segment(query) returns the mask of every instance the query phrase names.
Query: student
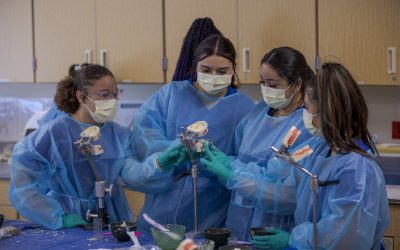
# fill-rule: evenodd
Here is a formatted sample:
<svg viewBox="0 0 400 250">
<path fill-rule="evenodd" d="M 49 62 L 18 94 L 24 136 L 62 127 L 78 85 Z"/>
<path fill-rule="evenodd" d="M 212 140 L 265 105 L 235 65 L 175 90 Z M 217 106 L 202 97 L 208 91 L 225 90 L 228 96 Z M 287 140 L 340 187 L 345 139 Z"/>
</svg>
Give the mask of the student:
<svg viewBox="0 0 400 250">
<path fill-rule="evenodd" d="M 221 181 L 232 191 L 232 198 L 229 209 L 226 225 L 232 232 L 232 236 L 240 240 L 248 240 L 250 227 L 271 226 L 290 231 L 294 224 L 293 216 L 295 204 L 294 200 L 295 196 L 296 179 L 287 179 L 286 183 L 291 189 L 287 197 L 280 197 L 292 204 L 289 206 L 286 201 L 283 207 L 276 207 L 267 202 L 263 203 L 263 193 L 273 196 L 281 191 L 279 187 L 271 189 L 270 183 L 275 182 L 265 178 L 266 173 L 275 171 L 275 178 L 284 177 L 286 173 L 281 173 L 276 169 L 270 169 L 267 164 L 274 154 L 270 147 L 280 148 L 282 140 L 293 125 L 302 132 L 296 142 L 295 147 L 309 141 L 312 136 L 304 127 L 303 120 L 304 83 L 315 75 L 308 65 L 304 56 L 298 51 L 289 47 L 281 47 L 270 50 L 262 59 L 260 73 L 261 92 L 264 100 L 259 103 L 238 125 L 235 132 L 235 152 L 236 158 L 232 161 L 228 160 L 218 161 L 224 157 L 213 151 L 208 154 L 201 160 L 203 165 L 211 172 L 218 176 Z M 308 143 L 315 146 L 311 143 L 320 143 L 317 141 Z"/>
<path fill-rule="evenodd" d="M 94 144 L 101 145 L 104 152 L 92 157 L 98 176 L 106 182 L 106 187 L 114 183 L 112 197 L 106 195 L 105 202 L 105 208 L 109 218 L 109 222 L 115 222 L 123 220 L 130 221 L 132 216 L 122 188 L 116 183 L 119 177 L 129 185 L 129 175 L 124 172 L 135 166 L 133 155 L 131 131 L 118 125 L 111 121 L 114 117 L 117 110 L 117 102 L 120 92 L 113 74 L 107 69 L 99 65 L 90 65 L 77 70 L 75 78 L 67 77 L 58 83 L 55 98 L 56 107 L 67 114 L 47 123 L 17 143 L 14 149 L 11 165 L 11 179 L 9 197 L 12 205 L 21 215 L 35 223 L 53 229 L 72 227 L 86 224 L 85 215 L 89 209 L 97 211 L 97 202 L 94 191 L 95 176 L 85 155 L 80 152 L 74 143 L 80 139 L 80 133 L 87 128 L 94 125 L 100 127 L 100 137 Z"/>
<path fill-rule="evenodd" d="M 346 68 L 336 63 L 324 63 L 318 73 L 316 82 L 311 81 L 307 88 L 305 100 L 307 110 L 305 110 L 304 123 L 309 125 L 309 130 L 316 137 L 323 137 L 329 147 L 328 153 L 324 155 L 318 154 L 309 156 L 304 166 L 321 180 L 338 180 L 336 184 L 319 187 L 317 197 L 317 215 L 318 249 L 380 249 L 380 241 L 389 224 L 389 212 L 385 181 L 381 170 L 370 153 L 378 153 L 367 128 L 368 112 L 366 103 L 356 82 Z M 313 243 L 312 202 L 310 188 L 310 179 L 303 175 L 299 184 L 297 192 L 297 206 L 295 214 L 295 226 L 290 234 L 285 231 L 274 229 L 266 229 L 275 235 L 269 236 L 255 236 L 252 245 L 261 249 L 282 249 L 289 245 L 298 249 L 312 249 Z"/>
<path fill-rule="evenodd" d="M 186 127 L 198 121 L 206 121 L 208 125 L 208 133 L 204 136 L 227 154 L 233 153 L 233 133 L 235 127 L 246 113 L 254 106 L 253 101 L 237 90 L 234 85 L 235 80 L 236 54 L 234 47 L 230 40 L 220 35 L 213 35 L 204 40 L 196 50 L 196 62 L 197 81 L 188 80 L 172 82 L 164 86 L 144 103 L 137 113 L 133 128 L 135 145 L 139 153 L 139 159 L 143 160 L 150 156 L 150 160 L 139 172 L 135 189 L 146 193 L 144 206 L 140 214 L 146 213 L 161 224 L 178 224 L 186 226 L 186 231 L 194 230 L 193 201 L 193 180 L 190 174 L 191 165 L 188 161 L 188 155 L 183 146 L 178 143 L 177 139 L 182 127 Z M 224 225 L 230 197 L 230 193 L 214 176 L 200 169 L 198 180 L 198 214 L 199 230 Z M 137 220 L 139 230 L 149 230 L 150 226 L 140 215 Z M 155 153 L 165 151 L 164 153 Z"/>
</svg>

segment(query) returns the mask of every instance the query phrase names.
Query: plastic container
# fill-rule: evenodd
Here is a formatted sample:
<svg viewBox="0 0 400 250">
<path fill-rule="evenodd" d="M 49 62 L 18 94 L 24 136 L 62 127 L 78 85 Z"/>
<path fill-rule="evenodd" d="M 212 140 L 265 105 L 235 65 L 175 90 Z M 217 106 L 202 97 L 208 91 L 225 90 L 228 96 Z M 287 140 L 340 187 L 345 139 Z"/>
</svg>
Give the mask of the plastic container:
<svg viewBox="0 0 400 250">
<path fill-rule="evenodd" d="M 179 237 L 180 238 L 176 239 L 172 237 L 167 233 L 160 230 L 154 227 L 151 228 L 151 232 L 154 239 L 158 247 L 159 247 L 164 250 L 174 250 L 177 248 L 181 241 L 183 241 L 185 234 L 185 226 L 173 224 L 168 224 L 166 225 L 162 225 L 164 226 L 172 232 L 178 235 Z"/>
<path fill-rule="evenodd" d="M 124 242 L 132 240 L 126 232 L 127 231 L 135 231 L 136 229 L 136 223 L 132 222 L 127 222 L 123 221 L 123 222 L 110 223 L 109 226 L 109 230 L 110 228 L 112 235 L 120 242 Z"/>
</svg>

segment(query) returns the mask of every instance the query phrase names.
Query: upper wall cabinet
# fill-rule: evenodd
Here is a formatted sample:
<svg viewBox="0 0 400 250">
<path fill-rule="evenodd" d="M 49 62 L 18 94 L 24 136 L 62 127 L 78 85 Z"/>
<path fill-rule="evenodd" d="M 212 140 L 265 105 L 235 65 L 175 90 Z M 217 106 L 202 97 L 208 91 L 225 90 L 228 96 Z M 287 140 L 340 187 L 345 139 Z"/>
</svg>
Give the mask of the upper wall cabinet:
<svg viewBox="0 0 400 250">
<path fill-rule="evenodd" d="M 179 55 L 183 42 L 185 36 L 193 21 L 197 18 L 209 17 L 213 20 L 215 25 L 226 37 L 230 39 L 236 48 L 237 45 L 237 6 L 236 1 L 228 0 L 200 0 L 166 0 L 165 5 L 166 54 L 168 60 L 167 73 L 167 81 L 171 81 L 174 73 Z"/>
<path fill-rule="evenodd" d="M 54 82 L 59 80 L 67 74 L 68 67 L 74 63 L 90 62 L 105 65 L 114 73 L 118 81 L 139 82 L 163 82 L 162 57 L 163 53 L 162 30 L 162 4 L 160 0 L 84 0 L 34 0 L 35 22 L 35 41 L 37 64 L 37 82 Z"/>
<path fill-rule="evenodd" d="M 260 62 L 262 58 L 267 52 L 276 47 L 287 46 L 293 47 L 304 54 L 311 68 L 313 68 L 313 59 L 316 54 L 315 4 L 314 0 L 247 0 L 238 0 L 238 68 L 239 78 L 242 83 L 257 83 L 259 79 Z"/>
<path fill-rule="evenodd" d="M 95 4 L 94 0 L 71 0 L 67 1 L 63 0 L 34 0 L 35 48 L 37 64 L 36 75 L 37 82 L 56 82 L 65 77 L 68 73 L 69 66 L 74 63 L 95 62 L 95 35 Z"/>
<path fill-rule="evenodd" d="M 0 53 L 1 57 L 0 62 L 0 81 L 25 82 L 34 82 L 34 76 L 32 66 L 33 55 L 32 36 L 32 15 L 31 0 L 0 0 L 0 30 L 1 38 Z"/>
<path fill-rule="evenodd" d="M 395 61 L 399 62 L 400 44 L 400 1 L 396 0 L 354 0 L 350 1 L 346 0 L 319 0 L 319 49 L 321 61 L 334 61 L 342 63 L 349 69 L 356 81 L 367 84 L 399 84 L 397 77 L 397 70 Z"/>
<path fill-rule="evenodd" d="M 96 26 L 97 33 L 96 37 L 98 53 L 100 53 L 100 62 L 105 63 L 112 71 L 119 81 L 123 81 L 140 83 L 159 82 L 164 82 L 164 74 L 162 65 L 163 51 L 162 14 L 162 1 L 158 0 L 96 0 Z"/>
</svg>

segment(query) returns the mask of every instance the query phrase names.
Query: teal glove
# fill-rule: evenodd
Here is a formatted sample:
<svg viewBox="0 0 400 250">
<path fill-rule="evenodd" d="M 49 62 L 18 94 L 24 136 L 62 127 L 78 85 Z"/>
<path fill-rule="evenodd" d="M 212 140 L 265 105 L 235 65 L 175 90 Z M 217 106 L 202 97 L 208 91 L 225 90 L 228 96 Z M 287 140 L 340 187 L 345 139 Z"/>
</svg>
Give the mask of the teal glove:
<svg viewBox="0 0 400 250">
<path fill-rule="evenodd" d="M 210 142 L 206 142 L 208 143 L 204 143 L 204 147 L 208 147 L 212 153 L 223 165 L 227 166 L 229 165 L 231 161 L 229 157 L 215 146 L 215 145 Z"/>
<path fill-rule="evenodd" d="M 204 150 L 204 157 L 200 159 L 201 162 L 203 166 L 205 166 L 207 170 L 217 176 L 220 181 L 224 184 L 226 184 L 229 179 L 232 175 L 233 174 L 229 167 L 230 159 L 222 152 L 214 146 L 211 144 L 213 147 L 205 145 Z M 209 148 L 211 147 L 212 149 Z"/>
<path fill-rule="evenodd" d="M 189 157 L 187 153 L 187 150 L 183 145 L 179 144 L 180 145 L 170 146 L 165 152 L 158 156 L 157 161 L 158 165 L 164 170 L 169 170 L 173 168 L 173 167 L 177 167 L 182 165 L 187 161 L 189 160 Z"/>
<path fill-rule="evenodd" d="M 272 228 L 267 228 L 266 231 L 270 233 L 273 233 L 273 235 L 257 236 L 253 236 L 252 239 L 252 243 L 255 248 L 264 249 L 278 250 L 283 249 L 289 246 L 289 244 L 290 234 L 287 232 L 283 230 Z"/>
<path fill-rule="evenodd" d="M 64 215 L 62 216 L 62 220 L 63 228 L 69 228 L 78 226 L 82 225 L 86 225 L 88 223 L 84 220 L 83 220 L 81 216 L 77 214 L 67 214 L 69 215 Z"/>
</svg>

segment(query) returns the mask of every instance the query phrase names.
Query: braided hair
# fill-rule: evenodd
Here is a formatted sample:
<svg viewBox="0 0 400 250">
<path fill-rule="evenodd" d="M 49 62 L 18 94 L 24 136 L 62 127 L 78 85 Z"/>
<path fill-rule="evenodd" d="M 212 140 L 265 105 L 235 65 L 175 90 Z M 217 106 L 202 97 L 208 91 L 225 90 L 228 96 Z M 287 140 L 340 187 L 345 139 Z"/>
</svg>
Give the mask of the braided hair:
<svg viewBox="0 0 400 250">
<path fill-rule="evenodd" d="M 204 18 L 198 18 L 194 20 L 185 37 L 183 42 L 175 71 L 173 77 L 172 81 L 177 81 L 191 79 L 192 81 L 196 80 L 196 73 L 191 70 L 196 67 L 196 63 L 195 52 L 199 44 L 206 38 L 214 34 L 223 35 L 214 25 L 212 19 L 206 17 Z"/>
</svg>

